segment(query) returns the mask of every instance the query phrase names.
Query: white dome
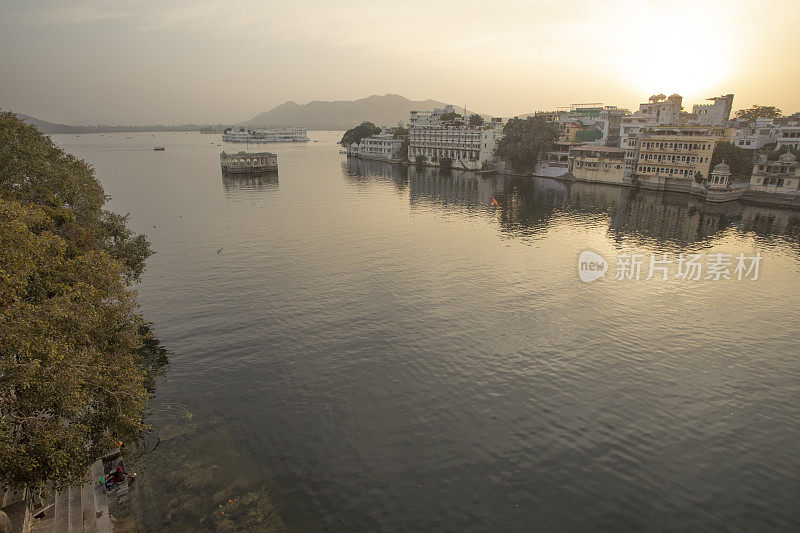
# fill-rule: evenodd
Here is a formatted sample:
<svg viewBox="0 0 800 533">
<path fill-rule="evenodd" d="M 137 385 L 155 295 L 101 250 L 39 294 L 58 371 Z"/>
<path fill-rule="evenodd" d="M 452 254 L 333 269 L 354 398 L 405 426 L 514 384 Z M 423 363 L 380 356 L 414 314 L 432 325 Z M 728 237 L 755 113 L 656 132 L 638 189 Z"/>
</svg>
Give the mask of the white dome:
<svg viewBox="0 0 800 533">
<path fill-rule="evenodd" d="M 724 173 L 730 174 L 730 166 L 726 164 L 723 159 L 723 161 L 715 166 L 712 172 L 712 173 L 721 174 L 726 174 Z"/>
</svg>

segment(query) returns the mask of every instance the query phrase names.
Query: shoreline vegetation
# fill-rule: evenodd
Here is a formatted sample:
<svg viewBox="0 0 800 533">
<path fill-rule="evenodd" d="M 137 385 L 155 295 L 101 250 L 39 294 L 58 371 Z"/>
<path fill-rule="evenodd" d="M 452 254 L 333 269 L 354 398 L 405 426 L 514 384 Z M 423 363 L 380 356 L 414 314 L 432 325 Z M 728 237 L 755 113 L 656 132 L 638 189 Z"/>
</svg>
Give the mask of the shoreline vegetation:
<svg viewBox="0 0 800 533">
<path fill-rule="evenodd" d="M 6 112 L 0 114 L 0 380 L 0 482 L 10 488 L 47 489 L 68 487 L 83 480 L 90 464 L 127 440 L 136 440 L 144 428 L 142 413 L 154 384 L 154 372 L 165 364 L 168 356 L 139 313 L 133 286 L 143 274 L 146 259 L 153 253 L 145 236 L 134 233 L 128 226 L 128 217 L 104 209 L 107 198 L 90 165 L 63 151 L 35 127 Z"/>
<path fill-rule="evenodd" d="M 89 164 L 61 150 L 42 132 L 7 112 L 0 114 L 0 486 L 12 489 L 27 489 L 27 495 L 82 485 L 92 462 L 124 443 L 130 463 L 145 472 L 166 472 L 163 476 L 141 476 L 134 488 L 134 512 L 140 525 L 156 519 L 158 529 L 191 522 L 198 530 L 235 531 L 246 528 L 262 531 L 283 531 L 287 528 L 263 479 L 231 479 L 225 466 L 245 461 L 234 450 L 234 439 L 212 423 L 199 423 L 189 414 L 179 421 L 167 421 L 158 431 L 160 450 L 149 449 L 145 440 L 154 433 L 144 422 L 144 410 L 156 387 L 156 378 L 169 363 L 170 352 L 163 346 L 139 312 L 134 285 L 140 281 L 148 257 L 154 254 L 146 237 L 130 230 L 126 217 L 103 209 L 108 199 Z M 170 513 L 156 518 L 142 511 L 152 497 L 170 500 Z M 214 440 L 222 451 L 212 464 L 194 458 Z"/>
</svg>

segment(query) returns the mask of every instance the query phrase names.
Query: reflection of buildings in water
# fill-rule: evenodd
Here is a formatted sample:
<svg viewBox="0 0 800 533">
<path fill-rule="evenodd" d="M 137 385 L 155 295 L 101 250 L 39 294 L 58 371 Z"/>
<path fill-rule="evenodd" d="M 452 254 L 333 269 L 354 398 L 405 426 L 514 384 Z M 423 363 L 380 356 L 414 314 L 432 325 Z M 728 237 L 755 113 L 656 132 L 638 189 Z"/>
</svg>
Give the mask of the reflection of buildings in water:
<svg viewBox="0 0 800 533">
<path fill-rule="evenodd" d="M 630 187 L 614 187 L 598 183 L 588 183 L 580 181 L 574 181 L 569 186 L 569 193 L 567 202 L 570 208 L 575 210 L 595 213 L 603 211 L 608 212 L 612 211 L 629 202 L 630 196 L 633 191 Z"/>
<path fill-rule="evenodd" d="M 544 178 L 524 178 L 510 180 L 503 200 L 499 219 L 502 231 L 509 233 L 516 236 L 527 237 L 540 232 L 546 228 L 556 212 L 562 209 L 565 205 L 568 191 L 566 184 L 552 179 Z"/>
<path fill-rule="evenodd" d="M 724 204 L 709 203 L 690 195 L 613 187 L 601 184 L 589 184 L 574 182 L 570 187 L 569 203 L 571 208 L 580 211 L 606 211 L 610 216 L 610 231 L 620 236 L 640 236 L 686 244 L 708 239 L 723 232 L 741 221 L 740 227 L 742 231 L 752 231 L 762 236 L 775 235 L 789 236 L 800 240 L 800 212 L 766 207 L 760 207 L 734 202 Z"/>
<path fill-rule="evenodd" d="M 627 203 L 621 204 L 619 209 L 611 212 L 610 232 L 621 237 L 639 237 L 654 238 L 660 241 L 671 241 L 681 244 L 689 244 L 707 239 L 722 232 L 735 223 L 741 212 L 741 207 L 737 204 L 708 204 L 693 196 L 683 194 L 638 190 L 631 193 Z"/>
<path fill-rule="evenodd" d="M 222 173 L 223 190 L 228 194 L 251 191 L 264 192 L 277 190 L 279 184 L 277 172 L 265 172 L 267 173 L 251 174 L 247 175 L 243 174 L 234 174 Z"/>
<path fill-rule="evenodd" d="M 342 164 L 343 174 L 348 182 L 355 185 L 365 186 L 377 181 L 384 181 L 391 180 L 399 191 L 405 190 L 408 182 L 408 167 L 401 165 L 381 161 L 361 159 L 352 157 L 348 157 Z"/>
<path fill-rule="evenodd" d="M 599 213 L 603 212 L 612 214 L 622 206 L 628 204 L 633 191 L 630 187 L 611 186 L 603 184 L 581 182 L 576 181 L 569 184 L 569 193 L 567 199 L 567 203 L 570 209 L 581 212 L 592 213 Z"/>
<path fill-rule="evenodd" d="M 444 175 L 436 168 L 407 167 L 378 161 L 351 159 L 343 167 L 347 180 L 356 183 L 370 183 L 381 178 L 386 182 L 390 179 L 403 188 L 408 184 L 410 206 L 429 204 L 443 208 L 496 209 L 502 231 L 523 238 L 545 231 L 556 216 L 587 215 L 595 221 L 608 219 L 608 232 L 618 240 L 655 240 L 661 243 L 684 245 L 700 242 L 721 234 L 727 229 L 739 225 L 743 231 L 752 231 L 762 236 L 775 235 L 789 236 L 800 242 L 800 212 L 746 205 L 736 202 L 724 203 L 708 203 L 691 195 L 636 189 L 596 183 L 564 182 L 547 178 L 512 178 L 495 175 L 488 176 L 456 170 Z M 497 201 L 497 208 L 490 207 L 493 200 Z"/>
<path fill-rule="evenodd" d="M 646 238 L 682 244 L 697 242 L 719 233 L 736 222 L 742 209 L 735 205 L 706 204 L 692 196 L 651 191 L 639 191 L 624 187 L 579 182 L 563 183 L 545 178 L 535 178 L 535 180 L 514 182 L 508 189 L 502 206 L 501 223 L 504 231 L 523 236 L 542 231 L 560 214 L 587 215 L 596 220 L 608 219 L 609 232 L 619 238 Z"/>
<path fill-rule="evenodd" d="M 751 231 L 761 236 L 784 236 L 789 237 L 796 241 L 800 241 L 800 213 L 796 211 L 747 205 L 743 208 L 742 215 L 742 222 L 741 226 L 743 231 Z"/>
<path fill-rule="evenodd" d="M 491 206 L 493 199 L 500 203 L 504 188 L 505 177 L 497 175 L 490 175 L 486 176 L 460 170 L 452 170 L 448 172 L 442 173 L 436 168 L 426 167 L 422 168 L 412 167 L 408 171 L 410 190 L 410 196 L 409 201 L 412 206 L 428 202 L 446 205 L 453 205 L 461 207 L 479 207 L 483 208 Z"/>
</svg>

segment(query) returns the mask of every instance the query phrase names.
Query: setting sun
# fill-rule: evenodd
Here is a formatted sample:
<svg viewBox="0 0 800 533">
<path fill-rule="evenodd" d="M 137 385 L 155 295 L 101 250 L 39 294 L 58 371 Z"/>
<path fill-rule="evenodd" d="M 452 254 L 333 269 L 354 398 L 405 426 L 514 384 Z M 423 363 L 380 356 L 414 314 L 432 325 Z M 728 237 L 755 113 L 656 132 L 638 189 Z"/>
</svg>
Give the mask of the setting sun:
<svg viewBox="0 0 800 533">
<path fill-rule="evenodd" d="M 735 74 L 733 57 L 735 42 L 731 33 L 724 30 L 729 21 L 722 12 L 697 4 L 690 18 L 683 12 L 636 2 L 631 4 L 632 15 L 629 21 L 623 24 L 619 36 L 619 51 L 615 62 L 623 79 L 641 94 L 666 93 L 680 93 L 689 101 L 697 101 L 713 95 L 715 91 L 724 90 L 724 85 Z M 714 25 L 719 31 L 707 32 L 708 20 L 714 20 Z"/>
</svg>

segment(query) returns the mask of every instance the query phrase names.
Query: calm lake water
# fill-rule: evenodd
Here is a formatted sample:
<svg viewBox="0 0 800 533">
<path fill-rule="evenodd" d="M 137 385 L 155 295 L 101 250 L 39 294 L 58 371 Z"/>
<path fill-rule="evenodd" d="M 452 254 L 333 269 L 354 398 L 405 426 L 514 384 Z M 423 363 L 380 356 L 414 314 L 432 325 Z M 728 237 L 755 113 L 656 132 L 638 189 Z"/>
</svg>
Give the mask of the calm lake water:
<svg viewBox="0 0 800 533">
<path fill-rule="evenodd" d="M 345 160 L 335 143 L 342 133 L 311 131 L 312 144 L 263 146 L 279 155 L 279 177 L 222 179 L 220 161 L 219 135 L 173 134 L 54 135 L 57 144 L 93 164 L 115 210 L 131 213 L 133 227 L 147 234 L 155 249 L 138 293 L 143 313 L 171 355 L 146 416 L 152 428 L 136 458 L 138 514 L 143 531 L 252 528 L 268 519 L 293 529 L 367 531 L 800 530 L 800 213 L 744 206 L 705 207 L 692 198 L 546 180 L 512 180 Z M 645 279 L 651 253 L 762 255 L 758 280 L 721 280 Z M 610 261 L 606 278 L 587 284 L 578 279 L 578 256 L 589 249 Z M 643 254 L 642 280 L 614 280 L 619 254 Z"/>
</svg>

